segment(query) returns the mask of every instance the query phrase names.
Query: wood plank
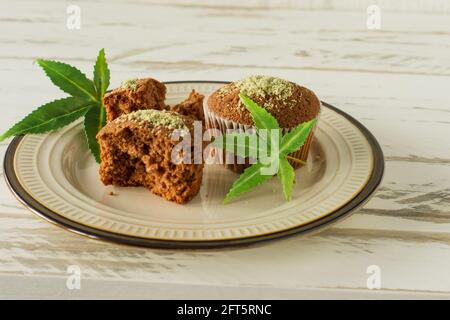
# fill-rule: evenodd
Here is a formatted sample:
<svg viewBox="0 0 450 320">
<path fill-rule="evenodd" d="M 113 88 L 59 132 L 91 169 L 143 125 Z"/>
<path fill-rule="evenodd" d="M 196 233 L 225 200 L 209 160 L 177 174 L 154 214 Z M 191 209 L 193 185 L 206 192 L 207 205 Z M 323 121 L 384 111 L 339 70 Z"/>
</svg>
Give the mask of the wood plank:
<svg viewBox="0 0 450 320">
<path fill-rule="evenodd" d="M 254 9 L 258 8 L 262 10 L 269 9 L 296 9 L 307 10 L 340 11 L 338 10 L 348 11 L 352 10 L 365 11 L 368 6 L 375 4 L 381 7 L 383 10 L 395 12 L 407 12 L 430 13 L 440 14 L 450 12 L 450 0 L 399 0 L 395 1 L 389 0 L 308 0 L 249 0 L 244 1 L 238 0 L 133 0 L 126 3 L 142 6 L 174 6 L 184 8 L 199 8 L 206 9 L 210 8 L 227 9 Z M 123 0 L 98 0 L 104 3 L 123 3 Z M 56 3 L 59 0 L 51 0 Z"/>
<path fill-rule="evenodd" d="M 66 30 L 64 5 L 51 12 L 31 2 L 20 2 L 9 6 L 6 11 L 0 13 L 0 20 L 4 20 L 4 29 L 11 31 L 1 34 L 0 41 L 5 50 L 0 59 L 11 60 L 23 59 L 29 61 L 39 57 L 60 58 L 83 61 L 91 61 L 88 57 L 95 56 L 91 44 L 96 42 L 106 47 L 113 62 L 134 65 L 139 69 L 154 63 L 169 68 L 181 68 L 186 64 L 203 68 L 250 67 L 264 70 L 269 66 L 283 70 L 316 70 L 437 75 L 450 75 L 450 58 L 447 53 L 450 33 L 447 15 L 426 15 L 389 13 L 383 14 L 383 24 L 380 32 L 366 29 L 366 12 L 347 12 L 287 10 L 254 11 L 244 10 L 227 12 L 220 8 L 201 8 L 127 5 L 119 4 L 112 6 L 100 16 L 96 14 L 103 8 L 101 4 L 81 2 L 83 26 L 80 30 Z M 149 40 L 136 42 L 130 33 Z M 176 26 L 166 23 L 167 16 L 177 22 Z M 265 22 L 266 27 L 259 24 L 260 19 Z M 22 50 L 24 45 L 33 50 Z"/>
<path fill-rule="evenodd" d="M 45 227 L 41 231 L 31 229 L 26 233 L 11 236 L 12 232 L 8 233 L 9 239 L 0 243 L 2 248 L 0 272 L 4 274 L 17 275 L 49 276 L 65 278 L 68 265 L 79 265 L 85 279 L 118 280 L 129 281 L 131 290 L 133 281 L 151 281 L 185 284 L 228 286 L 257 286 L 292 289 L 304 288 L 365 289 L 368 276 L 366 272 L 369 265 L 377 265 L 381 268 L 382 284 L 383 290 L 411 290 L 441 292 L 448 292 L 450 281 L 447 270 L 450 266 L 448 244 L 406 237 L 402 240 L 394 240 L 389 236 L 383 238 L 383 233 L 359 232 L 350 229 L 340 232 L 331 229 L 323 234 L 304 238 L 297 237 L 279 241 L 273 241 L 257 247 L 218 251 L 172 251 L 131 248 L 121 246 L 102 244 L 93 240 L 86 240 L 58 229 Z"/>
<path fill-rule="evenodd" d="M 39 295 L 39 290 L 26 290 L 25 283 L 31 279 L 49 294 L 71 295 L 64 287 L 67 265 L 79 265 L 88 284 L 84 296 L 95 295 L 95 288 L 118 288 L 122 282 L 132 291 L 148 294 L 147 285 L 164 297 L 163 287 L 170 284 L 187 292 L 215 289 L 221 296 L 243 291 L 242 296 L 252 297 L 257 292 L 269 296 L 275 293 L 288 297 L 319 296 L 425 296 L 450 293 L 450 151 L 449 89 L 450 71 L 448 11 L 450 1 L 379 1 L 383 10 L 381 31 L 368 31 L 365 25 L 367 1 L 255 1 L 244 3 L 240 1 L 113 1 L 96 2 L 79 1 L 82 11 L 82 30 L 72 31 L 65 29 L 66 4 L 54 1 L 10 1 L 0 12 L 2 25 L 0 61 L 2 106 L 1 131 L 43 102 L 64 95 L 51 85 L 32 60 L 40 56 L 70 61 L 90 75 L 97 48 L 104 46 L 110 59 L 113 87 L 126 78 L 151 75 L 164 81 L 190 79 L 233 80 L 252 73 L 274 74 L 304 84 L 319 93 L 320 97 L 356 117 L 374 133 L 382 145 L 387 161 L 386 176 L 380 189 L 369 203 L 350 218 L 320 233 L 236 249 L 204 251 L 175 251 L 146 249 L 107 244 L 68 233 L 35 217 L 16 201 L 2 180 L 0 188 L 0 286 L 19 296 L 18 289 Z M 383 291 L 375 293 L 366 289 L 368 265 L 381 266 Z M 0 157 L 4 154 L 7 142 L 0 144 Z"/>
<path fill-rule="evenodd" d="M 9 299 L 153 299 L 186 300 L 186 296 L 192 299 L 228 299 L 232 300 L 239 299 L 284 299 L 402 299 L 448 299 L 450 295 L 443 293 L 437 293 L 414 291 L 388 290 L 313 289 L 315 288 L 295 289 L 273 288 L 243 286 L 238 287 L 224 286 L 181 284 L 150 282 L 131 282 L 112 280 L 82 279 L 80 290 L 66 290 L 65 285 L 65 278 L 46 277 L 6 276 L 0 275 L 0 298 Z M 180 306 L 184 306 L 184 301 L 180 301 Z M 22 288 L 28 288 L 24 292 Z"/>
</svg>

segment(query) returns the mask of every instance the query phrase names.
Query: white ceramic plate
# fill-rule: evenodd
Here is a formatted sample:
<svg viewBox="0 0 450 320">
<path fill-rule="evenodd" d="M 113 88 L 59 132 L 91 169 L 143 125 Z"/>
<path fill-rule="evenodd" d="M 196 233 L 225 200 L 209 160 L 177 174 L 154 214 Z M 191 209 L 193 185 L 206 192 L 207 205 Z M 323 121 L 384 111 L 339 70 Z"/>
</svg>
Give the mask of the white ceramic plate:
<svg viewBox="0 0 450 320">
<path fill-rule="evenodd" d="M 186 205 L 177 205 L 152 194 L 144 188 L 122 188 L 102 185 L 98 176 L 98 168 L 86 145 L 80 121 L 55 132 L 44 135 L 29 135 L 14 139 L 7 152 L 4 163 L 7 181 L 13 191 L 24 204 L 42 217 L 72 231 L 97 238 L 130 244 L 160 247 L 209 247 L 249 243 L 316 229 L 346 215 L 366 201 L 376 188 L 381 180 L 384 165 L 382 152 L 374 137 L 357 121 L 330 105 L 323 103 L 322 113 L 312 146 L 307 165 L 296 171 L 296 182 L 293 192 L 293 200 L 287 203 L 283 200 L 281 187 L 276 177 L 226 206 L 221 203 L 225 194 L 238 175 L 218 165 L 205 166 L 203 182 L 199 195 Z M 207 96 L 224 83 L 212 82 L 167 82 L 168 95 L 167 103 L 172 104 L 183 100 L 193 88 Z M 109 195 L 111 191 L 116 195 Z"/>
</svg>

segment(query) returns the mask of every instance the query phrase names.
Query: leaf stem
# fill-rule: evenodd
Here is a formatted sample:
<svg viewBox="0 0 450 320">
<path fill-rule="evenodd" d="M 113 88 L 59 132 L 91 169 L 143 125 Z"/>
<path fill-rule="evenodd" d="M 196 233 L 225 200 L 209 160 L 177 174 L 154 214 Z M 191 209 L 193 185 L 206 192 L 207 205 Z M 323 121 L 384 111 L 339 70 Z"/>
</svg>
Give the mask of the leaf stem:
<svg viewBox="0 0 450 320">
<path fill-rule="evenodd" d="M 286 158 L 293 161 L 303 165 L 306 165 L 306 162 L 304 161 L 291 156 L 286 156 Z"/>
</svg>

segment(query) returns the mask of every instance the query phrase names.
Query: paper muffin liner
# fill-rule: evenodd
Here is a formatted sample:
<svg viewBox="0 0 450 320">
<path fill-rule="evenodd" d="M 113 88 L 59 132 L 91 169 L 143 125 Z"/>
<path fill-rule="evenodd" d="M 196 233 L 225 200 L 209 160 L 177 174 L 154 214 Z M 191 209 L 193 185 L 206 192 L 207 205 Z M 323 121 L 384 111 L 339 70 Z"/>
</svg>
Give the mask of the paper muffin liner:
<svg viewBox="0 0 450 320">
<path fill-rule="evenodd" d="M 255 127 L 254 126 L 241 124 L 221 117 L 214 113 L 208 110 L 207 106 L 204 106 L 205 124 L 208 129 L 219 129 L 222 134 L 227 133 L 227 130 L 238 131 L 246 131 Z M 217 148 L 213 148 L 212 150 L 215 154 L 217 160 L 221 157 L 217 156 L 222 152 L 222 164 L 227 168 L 237 173 L 242 173 L 247 167 L 251 166 L 250 159 L 248 158 L 242 158 Z M 292 157 L 306 162 L 308 157 L 309 152 L 317 125 L 317 122 L 312 129 L 307 139 L 302 147 L 296 151 L 288 155 Z M 296 161 L 288 160 L 291 165 L 296 169 L 302 166 L 302 164 Z M 291 131 L 295 128 L 282 128 L 283 135 Z M 319 119 L 320 112 L 317 117 Z"/>
</svg>

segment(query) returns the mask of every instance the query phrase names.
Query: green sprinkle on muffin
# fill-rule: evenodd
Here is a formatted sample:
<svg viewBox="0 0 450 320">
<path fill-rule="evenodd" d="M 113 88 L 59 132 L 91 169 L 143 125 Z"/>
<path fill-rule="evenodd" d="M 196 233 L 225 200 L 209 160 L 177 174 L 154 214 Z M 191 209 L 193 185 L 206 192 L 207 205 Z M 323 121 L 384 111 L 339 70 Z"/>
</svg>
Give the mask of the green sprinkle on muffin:
<svg viewBox="0 0 450 320">
<path fill-rule="evenodd" d="M 174 112 L 163 110 L 162 111 L 150 109 L 151 110 L 141 110 L 120 116 L 116 121 L 119 123 L 122 123 L 128 121 L 136 122 L 142 124 L 148 124 L 152 127 L 163 127 L 170 130 L 181 129 L 187 130 L 184 118 L 180 115 Z"/>
<path fill-rule="evenodd" d="M 285 100 L 290 98 L 294 89 L 295 85 L 287 80 L 269 76 L 263 76 L 257 75 L 248 77 L 236 82 L 235 85 L 240 91 L 248 96 L 258 96 L 264 98 L 274 96 L 281 100 Z"/>
<path fill-rule="evenodd" d="M 138 79 L 134 78 L 136 79 L 130 79 L 126 80 L 121 83 L 121 87 L 126 89 L 130 89 L 134 91 L 137 89 L 138 85 L 137 81 Z"/>
</svg>

